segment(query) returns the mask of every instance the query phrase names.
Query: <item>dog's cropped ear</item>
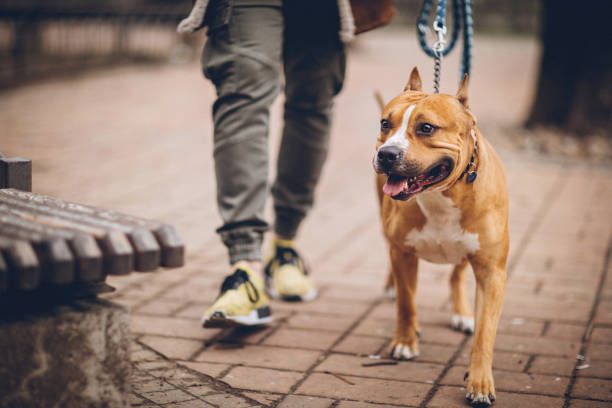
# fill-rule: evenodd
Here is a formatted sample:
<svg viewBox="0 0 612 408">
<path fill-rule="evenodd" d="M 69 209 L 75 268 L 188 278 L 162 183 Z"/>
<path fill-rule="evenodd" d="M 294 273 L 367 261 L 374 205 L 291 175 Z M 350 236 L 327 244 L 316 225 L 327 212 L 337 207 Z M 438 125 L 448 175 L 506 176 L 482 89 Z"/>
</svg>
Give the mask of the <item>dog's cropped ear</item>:
<svg viewBox="0 0 612 408">
<path fill-rule="evenodd" d="M 468 82 L 469 78 L 467 73 L 465 74 L 464 74 L 463 78 L 459 86 L 456 96 L 459 101 L 464 107 L 468 108 Z"/>
<path fill-rule="evenodd" d="M 411 72 L 409 80 L 404 89 L 404 92 L 409 90 L 414 91 L 422 91 L 422 82 L 417 67 L 415 66 Z"/>
</svg>

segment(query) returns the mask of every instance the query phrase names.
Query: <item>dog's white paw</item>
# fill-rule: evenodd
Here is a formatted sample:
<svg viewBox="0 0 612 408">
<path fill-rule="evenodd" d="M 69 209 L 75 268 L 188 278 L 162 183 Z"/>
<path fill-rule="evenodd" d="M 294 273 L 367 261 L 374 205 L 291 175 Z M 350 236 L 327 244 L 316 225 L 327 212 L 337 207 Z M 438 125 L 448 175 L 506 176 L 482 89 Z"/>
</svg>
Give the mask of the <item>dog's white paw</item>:
<svg viewBox="0 0 612 408">
<path fill-rule="evenodd" d="M 489 407 L 495 399 L 492 395 L 485 395 L 479 392 L 475 397 L 473 392 L 469 392 L 466 396 L 466 398 L 470 403 L 472 407 L 476 407 L 480 408 Z"/>
<path fill-rule="evenodd" d="M 419 355 L 419 352 L 413 350 L 408 346 L 400 343 L 395 346 L 392 351 L 391 356 L 393 359 L 400 360 L 409 360 L 413 359 Z"/>
<path fill-rule="evenodd" d="M 451 319 L 451 327 L 456 330 L 464 332 L 470 334 L 474 332 L 474 319 L 473 317 L 454 314 Z"/>
</svg>

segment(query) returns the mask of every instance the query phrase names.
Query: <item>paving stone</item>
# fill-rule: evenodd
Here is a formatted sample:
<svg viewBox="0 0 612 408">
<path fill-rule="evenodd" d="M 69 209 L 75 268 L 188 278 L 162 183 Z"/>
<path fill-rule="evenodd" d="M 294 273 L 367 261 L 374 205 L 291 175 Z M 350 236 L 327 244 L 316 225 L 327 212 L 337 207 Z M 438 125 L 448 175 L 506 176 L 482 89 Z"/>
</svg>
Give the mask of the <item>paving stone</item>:
<svg viewBox="0 0 612 408">
<path fill-rule="evenodd" d="M 584 334 L 585 329 L 585 325 L 578 325 L 553 322 L 551 322 L 547 330 L 545 337 L 570 340 L 577 342 L 580 342 Z"/>
<path fill-rule="evenodd" d="M 318 372 L 329 372 L 334 373 L 394 380 L 402 381 L 429 382 L 433 383 L 442 371 L 445 366 L 435 364 L 406 361 L 399 362 L 394 365 L 370 365 L 382 362 L 379 360 L 372 360 L 367 358 L 336 354 L 332 354 L 314 369 Z M 369 365 L 364 367 L 363 363 Z"/>
<path fill-rule="evenodd" d="M 579 400 L 575 399 L 577 400 L 571 400 L 570 405 L 569 403 L 569 408 L 608 408 L 612 407 L 612 401 L 606 401 L 608 402 L 601 401 L 597 401 Z"/>
<path fill-rule="evenodd" d="M 139 396 L 133 393 L 128 396 L 128 400 L 127 403 L 131 406 L 140 406 L 145 403 L 147 403 L 147 401 Z"/>
<path fill-rule="evenodd" d="M 170 370 L 175 366 L 172 362 L 159 358 L 157 360 L 151 361 L 140 362 L 135 365 L 140 370 L 149 372 L 157 370 Z"/>
<path fill-rule="evenodd" d="M 219 408 L 245 408 L 257 406 L 261 406 L 259 404 L 253 403 L 249 401 L 244 398 L 234 395 L 230 394 L 212 394 L 204 397 L 205 401 Z"/>
<path fill-rule="evenodd" d="M 140 348 L 140 349 L 136 350 L 132 350 L 130 354 L 131 360 L 133 362 L 140 362 L 157 360 L 161 359 L 159 355 L 149 350 Z"/>
<path fill-rule="evenodd" d="M 292 386 L 296 384 L 305 374 L 298 372 L 249 367 L 235 367 L 221 379 L 235 388 L 257 391 L 263 391 L 281 393 L 288 393 Z"/>
<path fill-rule="evenodd" d="M 367 336 L 353 335 L 349 335 L 343 339 L 340 343 L 333 348 L 333 351 L 361 355 L 369 355 L 376 354 L 387 342 L 385 338 Z"/>
<path fill-rule="evenodd" d="M 394 320 L 368 316 L 366 319 L 362 320 L 356 328 L 351 333 L 356 334 L 371 336 L 376 336 L 388 338 L 392 337 L 394 332 L 395 326 Z"/>
<path fill-rule="evenodd" d="M 528 372 L 535 374 L 543 374 L 567 376 L 571 376 L 571 375 L 576 363 L 575 357 L 565 357 L 563 358 L 559 357 L 537 356 L 533 360 Z"/>
<path fill-rule="evenodd" d="M 152 379 L 148 381 L 132 384 L 132 391 L 137 393 L 142 394 L 159 391 L 166 391 L 171 390 L 177 388 L 172 385 L 162 380 L 158 379 Z"/>
<path fill-rule="evenodd" d="M 493 369 L 500 369 L 510 371 L 515 371 L 522 372 L 524 368 L 529 360 L 529 355 L 517 353 L 500 351 L 495 351 L 493 357 Z M 469 365 L 471 350 L 471 344 L 468 344 L 460 353 L 454 365 L 467 366 Z"/>
<path fill-rule="evenodd" d="M 503 392 L 496 389 L 496 399 L 494 407 L 499 408 L 513 408 L 517 407 L 526 408 L 562 408 L 564 404 L 564 399 L 545 396 Z M 428 408 L 448 408 L 455 407 L 460 408 L 470 406 L 466 403 L 465 396 L 466 392 L 464 387 L 441 386 L 436 392 L 433 398 L 426 406 Z"/>
<path fill-rule="evenodd" d="M 313 301 L 294 303 L 290 302 L 272 301 L 271 306 L 272 310 L 276 313 L 278 311 L 291 311 L 322 314 L 327 315 L 354 317 L 360 316 L 368 309 L 370 305 L 361 301 L 356 301 L 352 299 L 343 300 L 337 299 L 332 300 L 330 299 L 318 298 Z"/>
<path fill-rule="evenodd" d="M 168 389 L 170 390 L 146 392 L 142 394 L 145 398 L 159 404 L 175 403 L 190 400 L 194 397 L 185 392 L 177 389 Z"/>
<path fill-rule="evenodd" d="M 196 371 L 203 374 L 213 377 L 217 377 L 223 372 L 227 370 L 231 365 L 227 364 L 209 363 L 199 362 L 181 361 L 180 364 L 188 368 Z"/>
<path fill-rule="evenodd" d="M 599 327 L 595 327 L 592 332 L 590 339 L 591 343 L 612 344 L 612 328 Z"/>
<path fill-rule="evenodd" d="M 290 395 L 285 398 L 282 403 L 278 405 L 278 408 L 327 408 L 331 406 L 334 400 L 310 396 Z"/>
<path fill-rule="evenodd" d="M 206 408 L 210 407 L 212 408 L 213 406 L 199 399 L 191 399 L 193 400 L 178 402 L 174 402 L 164 405 L 166 406 L 174 408 Z"/>
<path fill-rule="evenodd" d="M 580 351 L 580 342 L 570 342 L 545 338 L 524 337 L 513 335 L 499 334 L 496 338 L 495 349 L 498 350 L 533 354 L 537 354 L 566 357 L 573 357 Z"/>
<path fill-rule="evenodd" d="M 465 334 L 456 331 L 451 329 L 450 324 L 448 327 L 444 327 L 432 326 L 428 327 L 422 326 L 421 329 L 421 341 L 424 343 L 432 343 L 444 345 L 458 345 L 465 339 Z"/>
<path fill-rule="evenodd" d="M 603 378 L 612 379 L 612 361 L 592 360 L 588 360 L 580 363 L 578 367 L 585 367 L 581 369 L 578 369 L 576 375 L 580 377 L 596 377 Z M 588 365 L 588 368 L 583 366 Z"/>
<path fill-rule="evenodd" d="M 519 317 L 515 316 L 514 318 L 502 318 L 499 323 L 497 333 L 521 335 L 536 336 L 540 336 L 545 324 L 543 321 L 536 321 L 523 317 Z"/>
<path fill-rule="evenodd" d="M 565 377 L 531 374 L 513 372 L 498 370 L 493 370 L 496 390 L 512 391 L 563 396 L 570 379 Z M 452 367 L 441 380 L 441 384 L 448 385 L 465 386 L 463 378 L 466 371 L 466 367 Z"/>
<path fill-rule="evenodd" d="M 153 299 L 139 304 L 139 306 L 132 309 L 132 312 L 135 313 L 147 315 L 169 316 L 176 310 L 181 306 L 175 300 L 167 300 L 159 298 L 155 298 Z"/>
<path fill-rule="evenodd" d="M 339 333 L 314 330 L 297 329 L 287 328 L 280 328 L 264 341 L 263 344 L 277 346 L 293 347 L 300 348 L 320 350 L 326 350 L 331 347 L 340 335 Z"/>
<path fill-rule="evenodd" d="M 307 370 L 318 358 L 320 353 L 316 351 L 289 349 L 290 348 L 270 347 L 248 345 L 238 348 L 224 348 L 222 344 L 218 344 L 205 350 L 196 357 L 196 361 L 236 364 L 241 364 L 249 366 L 256 366 L 301 371 Z"/>
<path fill-rule="evenodd" d="M 584 301 L 574 301 L 561 303 L 552 301 L 542 301 L 518 302 L 507 298 L 504 302 L 504 312 L 508 317 L 513 316 L 528 316 L 535 319 L 569 321 L 582 322 L 586 323 L 588 321 L 592 305 L 592 302 Z"/>
<path fill-rule="evenodd" d="M 243 392 L 242 395 L 252 399 L 266 406 L 274 405 L 281 397 L 281 395 L 277 394 L 264 393 L 254 392 Z"/>
<path fill-rule="evenodd" d="M 353 319 L 343 316 L 336 316 L 324 315 L 309 313 L 298 313 L 297 315 L 290 318 L 288 322 L 288 327 L 323 330 L 339 332 L 344 332 L 353 323 Z"/>
<path fill-rule="evenodd" d="M 144 336 L 139 339 L 143 343 L 154 349 L 168 358 L 173 359 L 186 360 L 190 358 L 193 354 L 202 349 L 203 345 L 202 341 L 169 337 L 151 336 Z"/>
<path fill-rule="evenodd" d="M 335 285 L 326 289 L 320 296 L 322 299 L 332 301 L 336 300 L 353 301 L 370 302 L 378 298 L 382 292 L 377 290 L 373 290 L 371 286 L 363 285 L 364 286 L 348 285 Z M 383 283 L 381 279 L 381 288 Z"/>
<path fill-rule="evenodd" d="M 131 330 L 135 333 L 140 334 L 155 335 L 180 338 L 185 338 L 203 341 L 209 340 L 220 332 L 220 329 L 203 329 L 199 320 L 181 319 L 169 317 L 136 315 L 132 316 Z"/>
<path fill-rule="evenodd" d="M 185 388 L 185 389 L 189 394 L 194 395 L 198 397 L 204 397 L 211 394 L 218 394 L 219 392 L 213 385 L 209 384 L 198 384 L 200 385 L 195 385 Z"/>
<path fill-rule="evenodd" d="M 415 361 L 424 362 L 431 362 L 435 363 L 446 364 L 451 358 L 458 349 L 454 346 L 440 345 L 422 342 L 421 341 L 419 350 L 420 354 Z M 387 354 L 391 352 L 390 348 L 386 350 Z"/>
<path fill-rule="evenodd" d="M 577 378 L 571 393 L 572 397 L 577 397 L 612 401 L 612 388 L 609 380 L 605 380 L 593 378 Z"/>
<path fill-rule="evenodd" d="M 589 344 L 586 352 L 586 356 L 591 360 L 599 360 L 612 361 L 612 345 L 596 344 Z"/>
<path fill-rule="evenodd" d="M 340 408 L 390 408 L 397 407 L 397 405 L 392 405 L 394 406 L 383 404 L 373 404 L 364 402 L 348 401 L 340 401 L 340 403 L 335 407 Z M 409 407 L 406 405 L 402 405 L 402 407 Z"/>
<path fill-rule="evenodd" d="M 296 390 L 296 394 L 319 396 L 331 398 L 342 398 L 349 395 L 351 399 L 367 402 L 406 405 L 416 406 L 426 396 L 431 386 L 427 384 L 414 383 L 346 376 L 347 375 L 335 376 L 330 374 L 318 373 L 313 373 Z"/>
<path fill-rule="evenodd" d="M 200 319 L 205 311 L 209 305 L 202 303 L 197 303 L 189 302 L 181 307 L 176 309 L 177 310 L 174 316 L 183 318 L 192 319 Z M 178 302 L 174 299 L 169 300 L 169 302 Z"/>
</svg>

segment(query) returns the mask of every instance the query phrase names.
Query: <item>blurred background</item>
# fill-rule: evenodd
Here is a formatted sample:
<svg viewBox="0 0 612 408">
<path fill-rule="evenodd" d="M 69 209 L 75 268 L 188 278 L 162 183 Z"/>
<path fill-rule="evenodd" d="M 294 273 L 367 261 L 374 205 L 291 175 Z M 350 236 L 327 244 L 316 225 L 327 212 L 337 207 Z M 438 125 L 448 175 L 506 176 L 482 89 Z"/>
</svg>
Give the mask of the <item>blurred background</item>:
<svg viewBox="0 0 612 408">
<path fill-rule="evenodd" d="M 566 155 L 610 158 L 609 138 L 612 113 L 611 51 L 601 42 L 606 38 L 604 17 L 609 13 L 607 2 L 587 1 L 580 7 L 573 7 L 569 1 L 493 0 L 475 0 L 473 4 L 476 45 L 480 38 L 499 40 L 498 46 L 504 47 L 504 38 L 523 39 L 526 50 L 535 47 L 536 68 L 525 81 L 535 80 L 529 105 L 520 120 L 535 132 L 510 131 L 514 145 Z M 153 65 L 190 63 L 198 59 L 205 36 L 202 32 L 189 36 L 178 36 L 175 32 L 176 24 L 190 12 L 191 0 L 4 0 L 0 5 L 0 91 L 51 78 L 71 77 L 77 74 L 129 64 Z M 406 31 L 406 43 L 412 41 L 417 16 L 422 6 L 421 0 L 396 0 L 397 15 L 387 30 Z M 476 74 L 482 67 L 476 58 L 474 64 Z M 351 48 L 358 48 L 361 42 L 359 38 Z M 447 17 L 452 20 L 450 10 Z"/>
</svg>

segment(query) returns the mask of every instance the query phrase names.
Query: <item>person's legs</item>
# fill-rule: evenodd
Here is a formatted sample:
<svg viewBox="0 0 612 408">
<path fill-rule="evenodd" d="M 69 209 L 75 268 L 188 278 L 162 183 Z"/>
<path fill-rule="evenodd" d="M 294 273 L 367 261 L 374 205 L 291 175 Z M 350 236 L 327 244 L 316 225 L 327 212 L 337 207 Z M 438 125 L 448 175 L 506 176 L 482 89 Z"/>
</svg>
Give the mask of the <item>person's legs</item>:
<svg viewBox="0 0 612 408">
<path fill-rule="evenodd" d="M 277 176 L 272 189 L 275 213 L 274 231 L 278 239 L 272 260 L 267 264 L 266 273 L 270 278 L 268 282 L 272 294 L 279 293 L 281 298 L 305 300 L 312 299 L 316 294 L 313 283 L 305 274 L 305 269 L 291 242 L 296 235 L 299 225 L 313 205 L 315 191 L 328 152 L 333 100 L 342 88 L 345 70 L 345 50 L 338 37 L 338 17 L 335 2 L 313 0 L 316 5 L 305 2 L 295 2 L 285 8 L 286 26 L 283 53 L 286 97 L 284 117 L 285 123 L 277 162 Z M 313 29 L 311 21 L 317 21 L 320 25 Z M 292 260 L 286 269 L 284 259 Z M 309 16 L 313 11 L 318 14 Z"/>
<path fill-rule="evenodd" d="M 211 32 L 203 53 L 202 62 L 204 74 L 215 84 L 218 97 L 213 106 L 214 134 L 214 153 L 218 208 L 224 224 L 218 231 L 229 250 L 230 263 L 246 260 L 261 260 L 260 248 L 262 235 L 268 226 L 262 216 L 267 193 L 268 163 L 268 130 L 269 108 L 280 91 L 280 72 L 283 26 L 282 10 L 277 7 L 240 7 L 234 6 L 229 24 Z"/>
<path fill-rule="evenodd" d="M 269 311 L 267 298 L 262 290 L 263 286 L 255 268 L 244 261 L 261 262 L 262 235 L 268 227 L 262 216 L 267 193 L 268 161 L 268 131 L 269 109 L 280 89 L 280 70 L 283 30 L 283 15 L 280 7 L 244 7 L 234 6 L 228 24 L 211 31 L 202 56 L 203 73 L 215 84 L 218 97 L 213 106 L 214 134 L 214 154 L 218 207 L 224 225 L 217 230 L 228 249 L 230 262 L 236 272 L 225 280 L 219 297 L 213 306 L 205 312 L 203 319 L 205 326 L 218 326 L 233 322 L 241 324 L 258 324 L 268 320 Z"/>
<path fill-rule="evenodd" d="M 294 21 L 301 16 L 303 21 L 318 21 L 304 18 L 304 14 L 313 9 L 321 11 L 317 7 L 304 5 L 305 10 L 286 10 L 287 27 L 283 49 L 285 81 L 285 95 L 284 128 L 278 158 L 276 180 L 272 189 L 276 217 L 274 227 L 275 233 L 281 237 L 291 239 L 295 237 L 299 225 L 313 204 L 315 191 L 328 151 L 331 126 L 333 98 L 342 88 L 345 70 L 345 56 L 344 47 L 338 38 L 337 19 L 337 9 L 334 2 L 324 2 L 335 7 L 320 12 L 328 17 L 323 21 L 318 20 L 323 25 L 314 30 L 312 26 L 305 25 L 303 30 L 299 21 Z"/>
</svg>

